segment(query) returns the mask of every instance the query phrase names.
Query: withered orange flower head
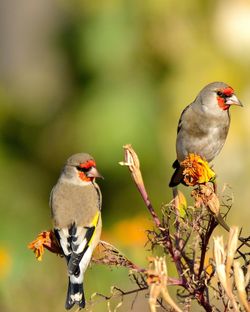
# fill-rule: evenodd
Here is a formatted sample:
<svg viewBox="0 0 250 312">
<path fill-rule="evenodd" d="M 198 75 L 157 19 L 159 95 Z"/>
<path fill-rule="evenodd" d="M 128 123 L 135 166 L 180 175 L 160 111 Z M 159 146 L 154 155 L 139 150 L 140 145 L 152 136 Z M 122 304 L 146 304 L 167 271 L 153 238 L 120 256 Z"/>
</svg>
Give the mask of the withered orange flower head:
<svg viewBox="0 0 250 312">
<path fill-rule="evenodd" d="M 41 261 L 45 250 L 44 248 L 45 248 L 51 252 L 54 253 L 58 254 L 62 254 L 62 251 L 58 244 L 54 235 L 53 231 L 44 231 L 39 234 L 35 240 L 28 244 L 28 248 L 32 250 L 33 250 L 38 261 Z"/>
<path fill-rule="evenodd" d="M 191 153 L 186 157 L 184 161 L 181 162 L 181 167 L 183 167 L 183 178 L 185 183 L 189 186 L 193 186 L 211 181 L 215 176 L 215 172 L 210 168 L 208 162 L 200 156 L 196 154 Z"/>
</svg>

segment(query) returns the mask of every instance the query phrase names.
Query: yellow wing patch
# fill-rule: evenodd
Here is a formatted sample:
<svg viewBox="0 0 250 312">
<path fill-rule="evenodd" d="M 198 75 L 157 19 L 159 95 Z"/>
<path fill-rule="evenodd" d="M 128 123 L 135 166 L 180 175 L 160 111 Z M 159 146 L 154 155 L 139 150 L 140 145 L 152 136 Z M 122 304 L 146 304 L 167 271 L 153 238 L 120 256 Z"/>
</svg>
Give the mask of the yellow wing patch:
<svg viewBox="0 0 250 312">
<path fill-rule="evenodd" d="M 94 229 L 91 239 L 90 239 L 88 244 L 90 247 L 90 243 L 91 244 L 96 231 L 96 228 L 99 220 L 100 212 L 98 211 L 95 215 L 92 221 L 91 226 L 92 227 L 94 227 Z"/>
</svg>

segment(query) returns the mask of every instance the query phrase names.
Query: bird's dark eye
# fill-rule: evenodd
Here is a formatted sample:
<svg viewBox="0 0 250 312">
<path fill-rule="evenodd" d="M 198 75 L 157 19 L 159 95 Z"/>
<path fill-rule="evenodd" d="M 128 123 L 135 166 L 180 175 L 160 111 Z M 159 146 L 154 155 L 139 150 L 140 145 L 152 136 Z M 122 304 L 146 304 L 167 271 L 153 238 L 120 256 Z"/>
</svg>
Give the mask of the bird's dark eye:
<svg viewBox="0 0 250 312">
<path fill-rule="evenodd" d="M 217 95 L 220 97 L 223 97 L 224 95 L 221 91 L 217 91 Z"/>
<path fill-rule="evenodd" d="M 89 171 L 91 167 L 87 168 L 82 167 L 78 166 L 76 167 L 78 171 L 83 172 L 85 173 Z"/>
</svg>

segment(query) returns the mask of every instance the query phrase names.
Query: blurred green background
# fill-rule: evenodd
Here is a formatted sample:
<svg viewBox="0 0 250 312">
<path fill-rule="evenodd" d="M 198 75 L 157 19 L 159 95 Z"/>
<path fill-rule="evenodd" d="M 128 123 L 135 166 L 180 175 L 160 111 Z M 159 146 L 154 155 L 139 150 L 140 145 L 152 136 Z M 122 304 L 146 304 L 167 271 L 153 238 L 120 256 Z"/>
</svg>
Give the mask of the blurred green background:
<svg viewBox="0 0 250 312">
<path fill-rule="evenodd" d="M 50 210 L 48 206 L 49 194 L 67 157 L 76 152 L 86 151 L 93 155 L 105 180 L 100 182 L 103 195 L 103 238 L 114 244 L 139 265 L 145 265 L 148 253 L 143 249 L 147 238 L 143 231 L 151 225 L 151 220 L 131 180 L 128 170 L 117 165 L 123 158 L 122 145 L 131 143 L 139 155 L 146 185 L 152 201 L 158 212 L 162 203 L 171 201 L 171 194 L 167 185 L 172 172 L 171 165 L 175 158 L 175 142 L 177 122 L 182 109 L 193 100 L 203 86 L 211 81 L 222 80 L 234 87 L 245 108 L 231 108 L 232 122 L 230 132 L 224 149 L 214 162 L 220 190 L 226 182 L 232 186 L 235 202 L 227 222 L 249 228 L 249 179 L 248 175 L 250 164 L 250 108 L 248 101 L 250 94 L 250 3 L 246 0 L 199 1 L 153 0 L 59 1 L 35 1 L 2 0 L 0 14 L 0 166 L 1 170 L 0 203 L 1 207 L 0 246 L 0 311 L 6 312 L 21 311 L 63 311 L 67 285 L 66 268 L 63 260 L 47 252 L 43 261 L 39 264 L 26 246 L 41 231 L 51 228 Z M 111 286 L 116 285 L 128 290 L 133 288 L 125 269 L 110 269 L 103 266 L 93 266 L 87 271 L 85 286 L 87 299 L 96 291 L 108 295 Z M 140 295 L 132 311 L 148 311 L 147 301 Z M 133 296 L 126 299 L 121 311 L 130 311 Z M 94 306 L 93 311 L 107 311 L 106 303 L 100 302 Z"/>
</svg>

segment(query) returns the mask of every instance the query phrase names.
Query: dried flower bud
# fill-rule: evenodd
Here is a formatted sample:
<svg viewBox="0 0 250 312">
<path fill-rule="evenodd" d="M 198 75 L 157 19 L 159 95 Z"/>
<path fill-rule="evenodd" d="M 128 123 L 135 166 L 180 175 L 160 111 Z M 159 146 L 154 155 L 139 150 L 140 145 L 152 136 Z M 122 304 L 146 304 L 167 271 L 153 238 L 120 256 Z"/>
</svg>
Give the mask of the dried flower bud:
<svg viewBox="0 0 250 312">
<path fill-rule="evenodd" d="M 240 300 L 246 311 L 249 312 L 250 310 L 250 304 L 248 303 L 246 290 L 245 287 L 245 279 L 243 271 L 240 266 L 240 264 L 238 261 L 234 261 L 234 272 L 235 282 Z"/>
<path fill-rule="evenodd" d="M 123 166 L 128 166 L 131 173 L 132 174 L 135 181 L 138 185 L 143 185 L 143 181 L 140 170 L 140 164 L 139 159 L 137 155 L 131 145 L 132 144 L 128 144 L 123 146 L 124 150 L 124 157 L 125 161 L 122 161 L 118 163 Z"/>
<path fill-rule="evenodd" d="M 226 272 L 227 276 L 230 276 L 230 271 L 233 264 L 234 259 L 237 248 L 239 232 L 239 228 L 234 226 L 230 228 L 228 243 L 227 250 L 227 255 L 226 268 Z"/>
<path fill-rule="evenodd" d="M 168 305 L 169 304 L 175 311 L 180 312 L 182 311 L 176 304 L 170 296 L 167 287 L 168 275 L 167 268 L 165 260 L 166 259 L 162 257 L 158 257 L 152 258 L 151 256 L 149 266 L 149 270 L 146 272 L 148 285 L 150 286 L 150 291 L 149 302 L 151 311 L 154 312 L 156 311 L 156 305 L 158 297 L 161 295 Z"/>
<path fill-rule="evenodd" d="M 230 231 L 230 235 L 227 248 L 225 248 L 223 241 L 223 237 L 214 237 L 214 256 L 216 271 L 219 280 L 226 293 L 232 304 L 235 311 L 239 311 L 239 309 L 232 290 L 232 284 L 230 279 L 231 275 L 231 267 L 237 246 L 238 232 L 238 228 L 231 228 Z"/>
</svg>

